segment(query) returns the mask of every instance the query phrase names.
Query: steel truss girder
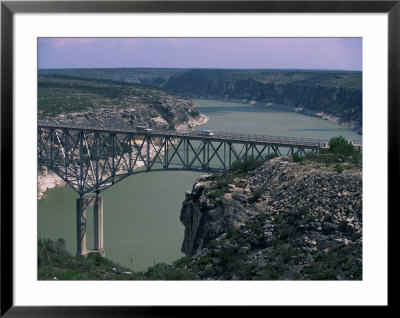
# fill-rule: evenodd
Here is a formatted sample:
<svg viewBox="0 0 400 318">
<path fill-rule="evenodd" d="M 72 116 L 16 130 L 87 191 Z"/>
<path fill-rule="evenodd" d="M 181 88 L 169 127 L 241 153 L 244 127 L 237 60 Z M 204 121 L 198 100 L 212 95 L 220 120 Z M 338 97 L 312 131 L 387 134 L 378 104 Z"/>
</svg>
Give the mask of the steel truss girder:
<svg viewBox="0 0 400 318">
<path fill-rule="evenodd" d="M 236 142 L 220 140 L 213 140 L 209 138 L 191 138 L 183 136 L 168 136 L 108 131 L 65 128 L 51 128 L 38 126 L 38 164 L 47 166 L 59 176 L 81 196 L 88 193 L 99 193 L 119 181 L 130 175 L 144 171 L 139 167 L 143 167 L 145 171 L 160 170 L 226 171 L 230 169 L 233 161 L 240 161 L 248 159 L 263 159 L 272 153 L 282 156 L 282 149 L 286 155 L 295 154 L 306 155 L 306 148 L 299 146 L 283 146 L 240 141 Z M 318 152 L 317 148 L 309 148 L 308 151 Z"/>
</svg>

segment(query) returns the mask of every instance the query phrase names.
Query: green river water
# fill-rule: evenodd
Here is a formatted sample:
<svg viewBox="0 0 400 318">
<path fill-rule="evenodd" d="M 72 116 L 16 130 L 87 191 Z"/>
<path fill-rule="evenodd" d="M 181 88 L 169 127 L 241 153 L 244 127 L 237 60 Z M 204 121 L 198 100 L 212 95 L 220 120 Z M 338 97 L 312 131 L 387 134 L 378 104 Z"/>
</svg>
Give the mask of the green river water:
<svg viewBox="0 0 400 318">
<path fill-rule="evenodd" d="M 191 189 L 197 177 L 203 173 L 193 172 L 167 172 L 143 173 L 131 176 L 101 193 L 104 199 L 104 242 L 106 257 L 135 270 L 143 270 L 157 262 L 170 263 L 185 255 L 180 251 L 184 233 L 184 228 L 179 219 L 181 207 L 186 189 Z M 211 119 L 206 124 L 196 129 L 211 129 L 217 131 L 284 136 L 292 136 L 329 139 L 340 135 L 348 139 L 361 140 L 362 137 L 349 130 L 319 118 L 286 111 L 245 104 L 206 100 L 194 100 L 196 107 Z M 48 189 L 46 198 L 38 201 L 38 237 L 54 239 L 61 238 L 66 240 L 67 248 L 74 254 L 76 250 L 76 238 L 75 209 L 77 193 L 68 187 Z M 88 208 L 87 246 L 90 250 L 93 246 L 93 234 L 92 211 Z"/>
</svg>

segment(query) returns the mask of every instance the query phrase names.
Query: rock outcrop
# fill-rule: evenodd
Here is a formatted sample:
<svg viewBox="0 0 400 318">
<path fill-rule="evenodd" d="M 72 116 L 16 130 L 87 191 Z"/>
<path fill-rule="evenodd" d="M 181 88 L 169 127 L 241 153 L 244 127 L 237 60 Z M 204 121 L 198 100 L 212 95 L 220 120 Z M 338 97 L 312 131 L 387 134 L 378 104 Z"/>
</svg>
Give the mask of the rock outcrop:
<svg viewBox="0 0 400 318">
<path fill-rule="evenodd" d="M 240 175 L 230 180 L 231 184 L 223 185 L 224 193 L 219 192 L 226 179 L 222 181 L 215 177 L 202 176 L 196 182 L 192 191 L 187 192 L 181 212 L 181 221 L 185 226 L 185 235 L 181 250 L 192 259 L 192 266 L 198 268 L 198 279 L 357 279 L 361 279 L 362 257 L 362 177 L 360 171 L 346 171 L 341 173 L 299 164 L 282 158 L 275 158 L 245 176 Z"/>
<path fill-rule="evenodd" d="M 97 79 L 86 79 L 52 75 L 54 76 L 39 76 L 38 103 L 39 118 L 54 121 L 103 126 L 126 126 L 134 128 L 138 126 L 145 126 L 150 128 L 169 129 L 175 129 L 179 127 L 183 129 L 190 129 L 205 123 L 209 119 L 197 110 L 192 101 L 184 99 L 155 87 L 146 86 L 139 84 L 114 82 Z"/>
<path fill-rule="evenodd" d="M 38 169 L 38 181 L 37 179 L 38 188 L 37 195 L 38 199 L 42 199 L 46 197 L 45 192 L 47 190 L 52 188 L 65 186 L 66 184 L 58 175 L 44 166 L 39 166 Z"/>
<path fill-rule="evenodd" d="M 174 97 L 176 98 L 166 98 L 162 103 L 155 105 L 154 102 L 150 103 L 139 100 L 124 108 L 118 109 L 106 107 L 94 110 L 61 114 L 52 119 L 53 121 L 74 123 L 104 126 L 111 126 L 115 125 L 133 127 L 143 126 L 158 129 L 192 129 L 207 122 L 208 118 L 203 114 L 196 112 L 195 116 L 190 115 L 194 110 L 194 106 L 192 102 Z"/>
</svg>

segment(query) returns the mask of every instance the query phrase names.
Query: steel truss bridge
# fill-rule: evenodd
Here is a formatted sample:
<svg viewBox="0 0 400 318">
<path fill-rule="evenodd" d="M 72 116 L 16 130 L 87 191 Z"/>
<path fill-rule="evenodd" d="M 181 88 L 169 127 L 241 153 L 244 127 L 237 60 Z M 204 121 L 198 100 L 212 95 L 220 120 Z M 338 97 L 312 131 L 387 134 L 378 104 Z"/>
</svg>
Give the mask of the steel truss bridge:
<svg viewBox="0 0 400 318">
<path fill-rule="evenodd" d="M 104 256 L 103 217 L 103 199 L 99 193 L 130 175 L 142 172 L 158 170 L 189 170 L 210 172 L 215 171 L 228 171 L 234 161 L 242 161 L 248 159 L 264 159 L 273 153 L 279 156 L 296 154 L 303 155 L 309 152 L 317 153 L 328 145 L 328 141 L 324 139 L 318 139 L 240 134 L 218 132 L 211 136 L 204 136 L 192 131 L 174 131 L 164 130 L 138 131 L 125 127 L 104 127 L 38 121 L 38 164 L 50 168 L 80 195 L 76 202 L 77 255 L 85 256 L 90 252 L 97 252 Z M 94 231 L 94 246 L 92 250 L 87 249 L 86 242 L 86 208 L 93 205 Z"/>
<path fill-rule="evenodd" d="M 188 170 L 212 172 L 229 170 L 233 162 L 249 159 L 263 159 L 272 154 L 280 156 L 298 154 L 303 156 L 307 152 L 317 153 L 322 148 L 327 147 L 327 140 L 306 138 L 240 134 L 217 132 L 212 136 L 204 136 L 192 131 L 153 130 L 148 132 L 134 130 L 130 128 L 104 127 L 54 123 L 38 121 L 38 164 L 46 166 L 52 170 L 59 176 L 81 196 L 90 193 L 99 193 L 119 181 L 132 174 L 146 171 L 163 170 Z"/>
</svg>

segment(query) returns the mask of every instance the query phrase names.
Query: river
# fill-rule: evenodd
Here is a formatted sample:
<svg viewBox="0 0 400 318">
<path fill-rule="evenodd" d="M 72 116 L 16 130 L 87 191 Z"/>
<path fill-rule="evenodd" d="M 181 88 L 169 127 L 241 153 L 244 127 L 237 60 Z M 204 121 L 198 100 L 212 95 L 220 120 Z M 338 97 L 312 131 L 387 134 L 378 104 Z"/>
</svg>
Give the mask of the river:
<svg viewBox="0 0 400 318">
<path fill-rule="evenodd" d="M 103 192 L 104 204 L 104 246 L 107 257 L 136 271 L 143 270 L 157 262 L 170 263 L 185 255 L 180 251 L 184 233 L 184 228 L 179 219 L 181 207 L 185 191 L 191 188 L 195 180 L 202 173 L 182 171 L 183 172 L 154 172 L 138 174 L 127 178 Z M 361 140 L 362 136 L 325 120 L 292 112 L 253 105 L 209 100 L 194 100 L 196 107 L 211 119 L 200 128 L 218 131 L 283 136 L 292 136 L 316 138 L 329 138 L 341 135 L 347 139 Z M 48 189 L 46 198 L 38 201 L 38 237 L 54 239 L 61 238 L 66 240 L 67 248 L 74 254 L 76 250 L 76 225 L 75 206 L 78 195 L 70 187 Z M 93 232 L 92 211 L 88 208 L 87 245 L 89 249 L 93 247 Z"/>
</svg>

